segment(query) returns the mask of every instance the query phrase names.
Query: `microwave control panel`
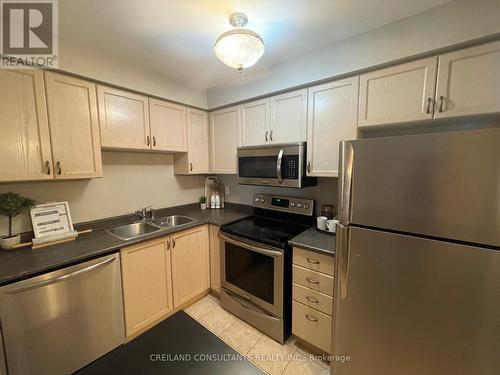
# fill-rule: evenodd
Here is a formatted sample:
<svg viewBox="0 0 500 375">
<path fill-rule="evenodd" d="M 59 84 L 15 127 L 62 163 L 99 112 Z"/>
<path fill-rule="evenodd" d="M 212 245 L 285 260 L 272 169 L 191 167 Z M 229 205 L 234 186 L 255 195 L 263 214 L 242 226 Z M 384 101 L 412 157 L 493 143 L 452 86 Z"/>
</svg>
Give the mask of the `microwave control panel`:
<svg viewBox="0 0 500 375">
<path fill-rule="evenodd" d="M 282 177 L 285 179 L 298 179 L 299 177 L 299 159 L 298 155 L 284 155 L 282 161 Z"/>
</svg>

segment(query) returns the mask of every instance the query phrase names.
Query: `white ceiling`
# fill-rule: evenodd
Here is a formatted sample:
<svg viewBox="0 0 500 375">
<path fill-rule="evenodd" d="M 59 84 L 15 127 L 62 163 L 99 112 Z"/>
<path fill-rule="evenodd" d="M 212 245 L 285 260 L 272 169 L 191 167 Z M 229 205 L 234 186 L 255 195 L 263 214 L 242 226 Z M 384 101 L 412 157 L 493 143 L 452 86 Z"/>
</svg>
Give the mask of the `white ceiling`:
<svg viewBox="0 0 500 375">
<path fill-rule="evenodd" d="M 59 37 L 65 41 L 96 52 L 109 55 L 114 58 L 131 62 L 193 88 L 206 89 L 236 78 L 238 73 L 220 62 L 213 53 L 214 40 L 223 32 L 229 30 L 228 16 L 235 11 L 245 12 L 250 19 L 247 27 L 261 34 L 265 43 L 266 51 L 262 59 L 244 74 L 252 74 L 263 68 L 280 62 L 333 44 L 339 41 L 374 29 L 381 26 L 449 2 L 448 0 L 232 0 L 60 0 L 59 5 Z"/>
</svg>

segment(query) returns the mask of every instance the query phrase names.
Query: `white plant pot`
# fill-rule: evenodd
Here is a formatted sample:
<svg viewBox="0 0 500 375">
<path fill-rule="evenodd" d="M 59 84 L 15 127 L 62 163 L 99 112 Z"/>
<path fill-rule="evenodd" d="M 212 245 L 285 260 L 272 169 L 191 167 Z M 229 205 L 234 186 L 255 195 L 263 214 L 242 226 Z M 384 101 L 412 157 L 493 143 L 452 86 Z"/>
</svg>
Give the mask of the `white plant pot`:
<svg viewBox="0 0 500 375">
<path fill-rule="evenodd" d="M 205 210 L 207 207 L 206 203 L 200 203 L 200 208 L 203 210 Z"/>
<path fill-rule="evenodd" d="M 0 241 L 0 248 L 1 248 L 5 250 L 12 250 L 12 247 L 20 243 L 20 235 L 16 235 L 16 236 L 1 238 Z"/>
</svg>

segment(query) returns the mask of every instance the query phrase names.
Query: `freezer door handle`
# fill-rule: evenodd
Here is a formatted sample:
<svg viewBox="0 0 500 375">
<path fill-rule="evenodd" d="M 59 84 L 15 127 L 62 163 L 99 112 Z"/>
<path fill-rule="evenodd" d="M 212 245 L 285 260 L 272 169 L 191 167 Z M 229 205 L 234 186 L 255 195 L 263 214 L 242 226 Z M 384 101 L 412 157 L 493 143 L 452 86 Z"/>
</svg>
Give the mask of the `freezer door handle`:
<svg viewBox="0 0 500 375">
<path fill-rule="evenodd" d="M 339 293 L 341 299 L 346 299 L 348 290 L 348 283 L 349 261 L 349 244 L 348 237 L 349 231 L 348 227 L 338 224 L 336 239 L 337 241 L 336 245 L 337 249 L 339 249 L 338 253 L 339 279 Z"/>
<path fill-rule="evenodd" d="M 338 208 L 339 206 L 339 220 L 342 225 L 348 225 L 350 220 L 350 205 L 352 185 L 352 176 L 354 156 L 354 150 L 352 144 L 348 141 L 340 141 L 339 160 L 339 178 L 338 178 L 340 190 Z"/>
</svg>

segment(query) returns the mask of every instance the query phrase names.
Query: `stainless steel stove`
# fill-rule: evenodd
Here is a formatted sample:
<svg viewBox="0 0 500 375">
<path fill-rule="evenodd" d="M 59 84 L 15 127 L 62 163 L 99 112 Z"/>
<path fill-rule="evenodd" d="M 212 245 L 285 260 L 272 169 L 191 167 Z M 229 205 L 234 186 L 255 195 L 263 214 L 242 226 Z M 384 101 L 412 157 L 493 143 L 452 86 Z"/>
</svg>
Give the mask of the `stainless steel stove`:
<svg viewBox="0 0 500 375">
<path fill-rule="evenodd" d="M 221 306 L 283 344 L 291 332 L 291 297 L 292 249 L 287 242 L 313 225 L 314 201 L 310 199 L 264 194 L 254 194 L 253 215 L 221 227 L 220 236 L 223 242 L 221 257 L 221 276 L 222 280 L 221 299 Z"/>
</svg>

